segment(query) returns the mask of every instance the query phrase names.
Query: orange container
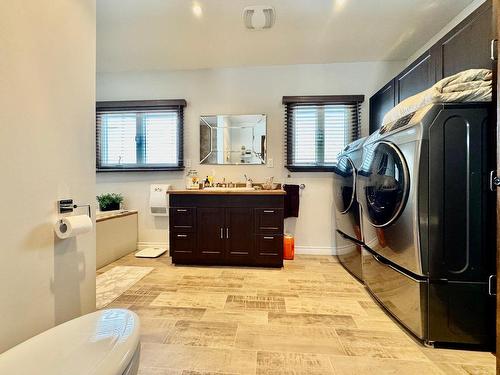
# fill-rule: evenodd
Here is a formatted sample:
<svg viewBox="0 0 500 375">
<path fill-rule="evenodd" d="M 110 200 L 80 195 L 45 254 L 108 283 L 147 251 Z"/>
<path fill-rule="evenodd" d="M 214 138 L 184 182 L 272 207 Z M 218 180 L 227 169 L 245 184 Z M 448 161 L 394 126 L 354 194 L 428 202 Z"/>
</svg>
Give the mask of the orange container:
<svg viewBox="0 0 500 375">
<path fill-rule="evenodd" d="M 294 258 L 294 238 L 292 235 L 286 234 L 284 237 L 284 251 L 283 258 L 286 260 L 293 260 Z"/>
</svg>

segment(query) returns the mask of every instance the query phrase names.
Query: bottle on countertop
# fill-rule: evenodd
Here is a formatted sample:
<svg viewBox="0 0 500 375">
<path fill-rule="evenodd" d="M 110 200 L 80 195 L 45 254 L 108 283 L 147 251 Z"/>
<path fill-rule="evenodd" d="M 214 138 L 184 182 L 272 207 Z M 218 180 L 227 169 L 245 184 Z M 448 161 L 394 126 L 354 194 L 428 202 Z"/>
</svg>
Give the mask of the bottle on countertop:
<svg viewBox="0 0 500 375">
<path fill-rule="evenodd" d="M 204 181 L 204 187 L 210 187 L 210 182 L 208 176 L 206 176 L 206 179 Z"/>
</svg>

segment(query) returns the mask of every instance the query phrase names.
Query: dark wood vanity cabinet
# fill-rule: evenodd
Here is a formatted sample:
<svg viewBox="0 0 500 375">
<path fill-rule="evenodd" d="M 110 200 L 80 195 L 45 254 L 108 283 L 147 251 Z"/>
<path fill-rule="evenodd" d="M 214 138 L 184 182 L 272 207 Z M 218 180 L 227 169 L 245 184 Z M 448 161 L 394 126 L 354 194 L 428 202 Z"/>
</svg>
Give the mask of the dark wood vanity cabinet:
<svg viewBox="0 0 500 375">
<path fill-rule="evenodd" d="M 405 99 L 427 89 L 443 78 L 467 69 L 480 68 L 496 69 L 490 57 L 490 48 L 491 42 L 494 38 L 493 24 L 492 0 L 488 0 L 468 17 L 455 27 L 429 49 L 383 87 L 370 98 L 369 130 L 371 134 L 379 128 L 386 113 L 396 105 Z"/>
<path fill-rule="evenodd" d="M 170 253 L 174 264 L 232 265 L 249 266 L 282 267 L 283 263 L 283 249 L 284 195 L 278 194 L 272 194 L 268 195 L 263 193 L 252 195 L 188 193 L 170 193 Z"/>
</svg>

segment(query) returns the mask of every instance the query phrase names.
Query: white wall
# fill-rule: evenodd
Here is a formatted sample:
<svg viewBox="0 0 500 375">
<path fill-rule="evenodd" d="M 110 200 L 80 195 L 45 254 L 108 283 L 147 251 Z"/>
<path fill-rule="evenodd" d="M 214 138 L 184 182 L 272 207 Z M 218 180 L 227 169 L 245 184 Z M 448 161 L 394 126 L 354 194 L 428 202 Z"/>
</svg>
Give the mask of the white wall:
<svg viewBox="0 0 500 375">
<path fill-rule="evenodd" d="M 0 192 L 1 200 L 0 231 L 1 237 L 0 260 L 0 352 L 36 334 L 64 321 L 95 309 L 95 233 L 89 233 L 78 238 L 62 241 L 56 239 L 52 227 L 56 220 L 56 199 L 73 198 L 78 202 L 94 202 L 95 188 L 94 145 L 95 55 L 95 0 L 22 0 L 24 1 L 0 1 L 0 104 L 0 157 L 2 161 Z"/>
<path fill-rule="evenodd" d="M 363 135 L 368 134 L 368 98 L 385 82 L 399 72 L 404 62 L 369 62 L 365 63 L 344 63 L 321 65 L 298 65 L 167 72 L 117 73 L 102 73 L 97 76 L 97 100 L 160 99 L 185 98 L 188 103 L 185 113 L 185 156 L 202 177 L 208 175 L 215 169 L 216 178 L 242 182 L 245 172 L 255 181 L 263 181 L 266 177 L 273 176 L 277 182 L 305 183 L 307 187 L 303 192 L 299 219 L 287 219 L 287 229 L 295 234 L 297 246 L 303 251 L 332 252 L 334 233 L 332 213 L 332 179 L 329 173 L 292 173 L 290 179 L 286 178 L 288 172 L 283 166 L 284 115 L 281 100 L 284 95 L 362 94 L 366 96 L 363 112 Z M 199 166 L 199 117 L 203 114 L 260 114 L 268 114 L 268 158 L 274 159 L 274 167 L 258 166 Z M 126 207 L 139 210 L 139 238 L 140 246 L 152 243 L 165 243 L 168 236 L 168 218 L 152 218 L 147 212 L 149 183 L 170 183 L 176 188 L 184 188 L 184 173 L 164 172 L 122 173 L 102 173 L 97 175 L 97 193 L 119 192 L 124 194 Z"/>
</svg>

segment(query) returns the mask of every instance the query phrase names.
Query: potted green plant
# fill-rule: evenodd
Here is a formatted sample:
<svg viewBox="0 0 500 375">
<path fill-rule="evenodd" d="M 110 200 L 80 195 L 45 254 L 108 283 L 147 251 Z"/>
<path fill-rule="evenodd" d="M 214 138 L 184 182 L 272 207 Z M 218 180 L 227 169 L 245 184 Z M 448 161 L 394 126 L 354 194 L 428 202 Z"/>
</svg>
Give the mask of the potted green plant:
<svg viewBox="0 0 500 375">
<path fill-rule="evenodd" d="M 96 196 L 97 200 L 99 204 L 100 211 L 106 211 L 119 210 L 120 208 L 120 204 L 122 203 L 124 199 L 122 195 L 121 194 L 113 193 L 105 193 L 107 194 L 103 194 Z"/>
</svg>

